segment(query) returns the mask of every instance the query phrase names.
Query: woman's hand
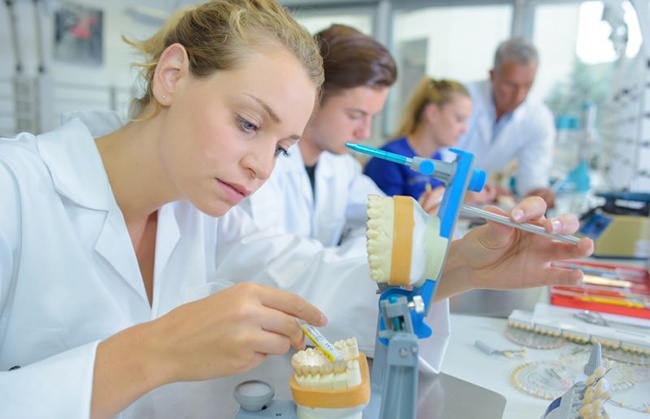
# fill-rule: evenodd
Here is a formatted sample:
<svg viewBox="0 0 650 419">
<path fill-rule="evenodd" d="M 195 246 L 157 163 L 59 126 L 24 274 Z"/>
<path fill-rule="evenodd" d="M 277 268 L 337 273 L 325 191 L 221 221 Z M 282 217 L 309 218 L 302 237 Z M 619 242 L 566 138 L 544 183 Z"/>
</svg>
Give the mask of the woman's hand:
<svg viewBox="0 0 650 419">
<path fill-rule="evenodd" d="M 172 366 L 174 381 L 185 381 L 200 380 L 242 373 L 261 364 L 267 356 L 284 354 L 292 346 L 297 349 L 304 348 L 304 336 L 296 317 L 316 326 L 324 326 L 327 320 L 319 310 L 297 295 L 255 283 L 241 283 L 225 289 L 206 298 L 177 308 L 155 322 L 154 332 L 160 353 L 167 365 Z"/>
<path fill-rule="evenodd" d="M 555 193 L 549 188 L 540 188 L 529 191 L 527 196 L 537 196 L 541 198 L 546 202 L 547 208 L 551 209 L 555 207 Z"/>
<path fill-rule="evenodd" d="M 499 185 L 485 184 L 482 190 L 478 192 L 467 191 L 465 197 L 464 203 L 471 205 L 482 205 L 496 202 L 500 196 L 512 196 L 509 192 Z"/>
<path fill-rule="evenodd" d="M 420 195 L 418 202 L 425 212 L 432 216 L 436 215 L 443 197 L 445 189 L 444 186 L 440 186 L 433 189 L 431 187 L 427 182 L 425 192 Z"/>
<path fill-rule="evenodd" d="M 576 285 L 582 280 L 582 273 L 578 270 L 563 269 L 551 266 L 553 261 L 587 257 L 593 253 L 593 241 L 585 237 L 577 244 L 569 244 L 489 221 L 488 224 L 472 230 L 461 239 L 452 243 L 445 269 L 438 288 L 437 299 L 447 298 L 458 293 L 478 288 L 493 289 L 517 289 L 551 285 Z M 544 227 L 547 232 L 557 234 L 573 234 L 579 227 L 579 220 L 572 214 L 545 220 L 546 204 L 540 197 L 530 197 L 515 206 L 510 213 L 510 218 L 517 223 L 531 222 Z M 508 215 L 496 207 L 485 207 L 486 210 L 503 215 Z"/>
<path fill-rule="evenodd" d="M 145 393 L 164 384 L 181 381 L 195 381 L 227 376 L 244 372 L 261 364 L 267 356 L 283 354 L 293 347 L 299 349 L 304 348 L 304 336 L 296 319 L 301 319 L 316 326 L 324 326 L 328 321 L 322 312 L 299 296 L 266 286 L 252 283 L 243 283 L 232 286 L 200 300 L 182 305 L 158 319 L 129 328 L 101 342 L 97 349 L 93 387 L 92 418 L 112 417 Z"/>
</svg>

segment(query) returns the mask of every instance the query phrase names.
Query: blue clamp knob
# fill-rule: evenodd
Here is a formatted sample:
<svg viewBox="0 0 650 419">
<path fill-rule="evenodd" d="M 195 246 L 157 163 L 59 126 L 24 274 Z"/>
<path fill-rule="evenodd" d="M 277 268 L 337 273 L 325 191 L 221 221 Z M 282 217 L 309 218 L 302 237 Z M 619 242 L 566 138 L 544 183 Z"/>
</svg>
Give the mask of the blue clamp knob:
<svg viewBox="0 0 650 419">
<path fill-rule="evenodd" d="M 486 172 L 482 170 L 478 169 L 474 169 L 468 186 L 468 190 L 475 192 L 480 192 L 483 188 L 486 182 Z"/>
<path fill-rule="evenodd" d="M 435 166 L 432 160 L 428 159 L 420 162 L 418 169 L 422 174 L 429 176 L 433 174 L 435 170 Z"/>
</svg>

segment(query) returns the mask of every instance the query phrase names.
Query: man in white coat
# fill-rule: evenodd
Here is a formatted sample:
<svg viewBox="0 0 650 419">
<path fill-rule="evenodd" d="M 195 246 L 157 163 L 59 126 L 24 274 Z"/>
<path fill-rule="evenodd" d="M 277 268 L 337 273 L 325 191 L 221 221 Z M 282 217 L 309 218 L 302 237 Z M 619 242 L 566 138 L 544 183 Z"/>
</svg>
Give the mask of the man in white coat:
<svg viewBox="0 0 650 419">
<path fill-rule="evenodd" d="M 373 116 L 381 111 L 387 98 L 389 87 L 396 81 L 397 71 L 394 59 L 385 47 L 372 38 L 344 25 L 333 25 L 317 34 L 324 60 L 325 82 L 319 103 L 298 144 L 289 150 L 288 160 L 280 158 L 269 180 L 255 194 L 241 203 L 259 227 L 293 233 L 317 240 L 326 246 L 336 246 L 356 237 L 365 242 L 365 231 L 367 194 L 384 195 L 371 179 L 362 174 L 360 163 L 350 155 L 345 142 L 358 142 L 369 137 Z M 365 247 L 361 246 L 358 251 L 365 252 Z"/>
<path fill-rule="evenodd" d="M 489 176 L 507 169 L 512 162 L 516 163 L 514 192 L 517 197 L 540 196 L 545 200 L 549 208 L 554 207 L 554 194 L 549 187 L 549 172 L 551 168 L 555 135 L 554 117 L 547 106 L 529 95 L 538 68 L 539 60 L 536 48 L 526 40 L 521 38 L 513 38 L 501 43 L 495 53 L 494 63 L 489 80 L 466 84 L 472 97 L 473 109 L 467 131 L 459 140 L 457 147 L 475 154 L 475 167 L 485 170 Z M 493 197 L 499 193 L 495 187 Z"/>
</svg>

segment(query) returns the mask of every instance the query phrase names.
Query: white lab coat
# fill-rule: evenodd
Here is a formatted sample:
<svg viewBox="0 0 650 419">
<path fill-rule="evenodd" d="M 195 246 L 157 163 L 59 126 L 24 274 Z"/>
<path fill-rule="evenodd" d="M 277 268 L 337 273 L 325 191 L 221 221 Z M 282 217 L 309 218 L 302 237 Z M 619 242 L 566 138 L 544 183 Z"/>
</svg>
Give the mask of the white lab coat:
<svg viewBox="0 0 650 419">
<path fill-rule="evenodd" d="M 316 199 L 314 199 L 312 187 L 298 146 L 290 148 L 290 155 L 286 158 L 280 157 L 270 178 L 261 188 L 243 202 L 242 206 L 260 228 L 292 233 L 303 237 L 316 239 L 325 246 L 336 246 L 343 240 L 361 236 L 361 240 L 365 243 L 365 238 L 367 195 L 385 195 L 370 178 L 362 174 L 359 162 L 349 155 L 335 155 L 324 151 L 319 158 L 315 174 L 315 183 Z M 363 244 L 361 250 L 366 251 Z"/>
<path fill-rule="evenodd" d="M 0 139 L 0 215 L 0 387 L 0 417 L 86 418 L 89 414 L 95 355 L 98 342 L 130 326 L 157 318 L 183 303 L 201 298 L 233 282 L 251 280 L 298 292 L 322 308 L 331 319 L 324 333 L 335 339 L 357 336 L 364 351 L 371 352 L 375 334 L 376 300 L 364 258 L 343 255 L 312 242 L 288 235 L 276 236 L 257 230 L 245 213 L 236 208 L 220 219 L 208 217 L 186 202 L 171 203 L 160 208 L 155 260 L 153 304 L 149 305 L 130 238 L 90 132 L 79 120 L 73 120 L 55 131 L 39 136 L 21 134 L 13 139 Z M 176 383 L 156 389 L 135 402 L 119 416 L 126 418 L 232 417 L 237 408 L 231 392 L 241 376 L 194 383 Z M 440 361 L 447 341 L 423 340 L 423 347 L 435 346 Z M 341 294 L 352 310 L 342 311 Z M 273 356 L 269 363 L 287 359 Z M 287 386 L 285 380 L 273 384 Z M 272 376 L 259 377 L 273 382 Z M 269 371 L 265 365 L 256 371 Z"/>
<path fill-rule="evenodd" d="M 517 194 L 524 196 L 533 189 L 549 187 L 549 174 L 552 164 L 555 129 L 552 113 L 543 103 L 530 96 L 513 112 L 512 117 L 493 140 L 496 115 L 490 81 L 483 81 L 467 84 L 473 103 L 473 110 L 468 125 L 468 131 L 459 138 L 456 148 L 475 154 L 475 167 L 486 171 L 488 176 L 508 168 L 509 164 L 515 159 L 517 167 L 515 173 Z M 453 159 L 452 154 L 447 151 L 444 158 L 448 160 Z"/>
</svg>

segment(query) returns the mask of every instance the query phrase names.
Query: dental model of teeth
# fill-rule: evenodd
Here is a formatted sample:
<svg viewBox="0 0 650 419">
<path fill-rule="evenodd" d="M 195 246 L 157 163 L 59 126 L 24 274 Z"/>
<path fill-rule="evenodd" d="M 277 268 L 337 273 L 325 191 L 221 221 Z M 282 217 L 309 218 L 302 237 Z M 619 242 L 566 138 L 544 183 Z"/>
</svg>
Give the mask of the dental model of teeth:
<svg viewBox="0 0 650 419">
<path fill-rule="evenodd" d="M 337 341 L 333 345 L 337 353 L 341 355 L 333 361 L 318 348 L 309 348 L 294 354 L 291 361 L 295 373 L 290 379 L 290 386 L 296 406 L 296 412 L 299 419 L 361 419 L 363 410 L 370 400 L 370 384 L 367 360 L 364 354 L 359 352 L 356 337 L 345 340 Z"/>
<path fill-rule="evenodd" d="M 576 418 L 585 419 L 607 419 L 610 417 L 604 409 L 604 405 L 611 397 L 609 390 L 609 386 L 605 378 L 606 374 L 611 370 L 611 363 L 607 360 L 602 360 L 601 345 L 596 343 L 592 349 L 588 363 L 584 367 L 584 373 L 589 375 L 580 379 L 559 398 L 552 403 L 542 417 L 544 419 L 572 419 Z"/>
<path fill-rule="evenodd" d="M 436 280 L 444 262 L 447 246 L 447 239 L 440 237 L 440 218 L 429 216 L 413 198 L 404 196 L 382 197 L 369 194 L 367 204 L 367 251 L 371 277 L 375 282 L 398 286 L 421 285 L 427 279 Z"/>
<path fill-rule="evenodd" d="M 356 338 L 351 338 L 347 340 L 342 340 L 334 343 L 334 348 L 343 358 L 332 361 L 318 348 L 310 348 L 300 351 L 293 355 L 291 361 L 295 374 L 294 378 L 299 386 L 320 389 L 332 389 L 336 390 L 356 387 L 361 384 L 361 374 L 359 364 L 359 353 Z"/>
<path fill-rule="evenodd" d="M 578 412 L 580 418 L 591 419 L 610 418 L 602 406 L 611 398 L 606 380 L 603 379 L 605 375 L 611 368 L 610 363 L 605 359 L 605 366 L 598 367 L 588 378 L 586 382 L 587 386 L 584 393 L 581 406 Z"/>
</svg>

